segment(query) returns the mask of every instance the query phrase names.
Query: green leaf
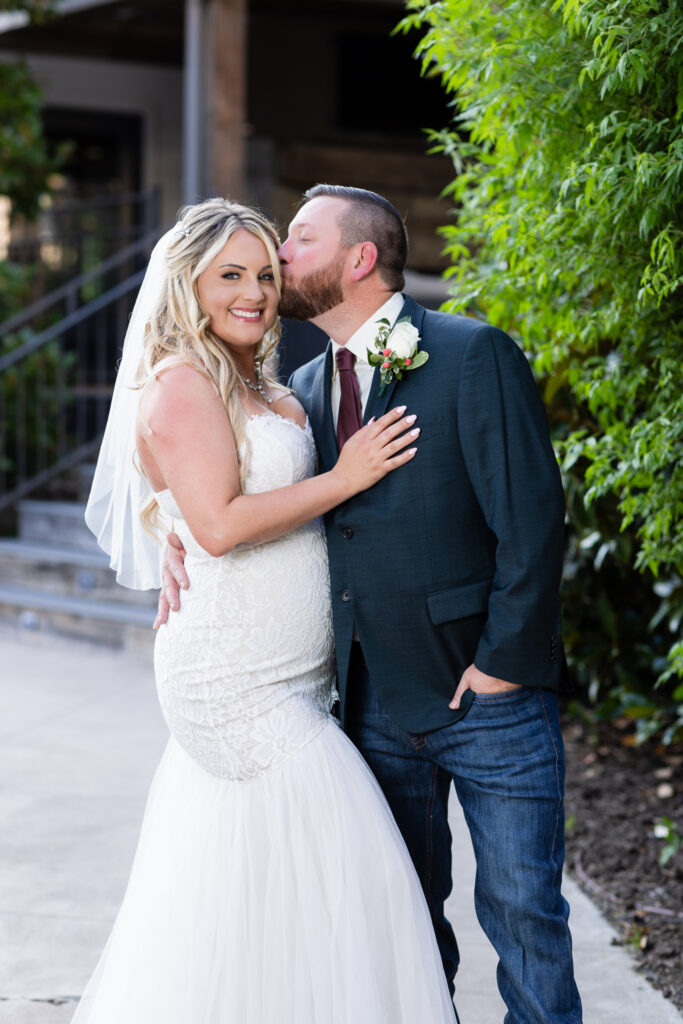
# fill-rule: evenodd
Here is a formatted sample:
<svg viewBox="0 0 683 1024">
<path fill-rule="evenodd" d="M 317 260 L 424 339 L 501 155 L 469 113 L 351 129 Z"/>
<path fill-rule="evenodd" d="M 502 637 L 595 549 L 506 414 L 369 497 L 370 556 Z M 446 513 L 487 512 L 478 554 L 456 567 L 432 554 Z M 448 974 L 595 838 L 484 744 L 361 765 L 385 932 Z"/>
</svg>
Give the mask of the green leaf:
<svg viewBox="0 0 683 1024">
<path fill-rule="evenodd" d="M 419 350 L 412 358 L 410 366 L 405 366 L 405 371 L 411 371 L 425 364 L 429 358 L 429 354 L 423 350 Z"/>
</svg>

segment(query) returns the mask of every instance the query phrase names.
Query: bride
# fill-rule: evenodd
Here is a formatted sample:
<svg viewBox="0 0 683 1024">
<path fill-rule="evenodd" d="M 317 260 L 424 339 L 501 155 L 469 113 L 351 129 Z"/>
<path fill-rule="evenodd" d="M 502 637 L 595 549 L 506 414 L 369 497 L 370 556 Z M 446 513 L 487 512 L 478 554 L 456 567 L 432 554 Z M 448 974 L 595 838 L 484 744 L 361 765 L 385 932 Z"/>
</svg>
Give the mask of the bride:
<svg viewBox="0 0 683 1024">
<path fill-rule="evenodd" d="M 318 476 L 311 429 L 295 396 L 273 380 L 272 361 L 278 337 L 279 268 L 275 230 L 260 214 L 236 203 L 215 199 L 184 209 L 179 224 L 160 241 L 152 257 L 132 318 L 86 518 L 127 586 L 159 586 L 159 553 L 144 529 L 162 535 L 171 525 L 184 542 L 193 583 L 179 612 L 156 635 L 155 668 L 160 704 L 172 735 L 152 785 L 128 888 L 109 941 L 76 1013 L 73 1024 L 450 1024 L 454 1014 L 422 890 L 387 804 L 367 766 L 329 712 L 334 701 L 332 629 L 326 547 L 319 516 L 414 458 L 417 430 L 401 408 L 364 427 L 346 443 L 333 471 Z"/>
</svg>

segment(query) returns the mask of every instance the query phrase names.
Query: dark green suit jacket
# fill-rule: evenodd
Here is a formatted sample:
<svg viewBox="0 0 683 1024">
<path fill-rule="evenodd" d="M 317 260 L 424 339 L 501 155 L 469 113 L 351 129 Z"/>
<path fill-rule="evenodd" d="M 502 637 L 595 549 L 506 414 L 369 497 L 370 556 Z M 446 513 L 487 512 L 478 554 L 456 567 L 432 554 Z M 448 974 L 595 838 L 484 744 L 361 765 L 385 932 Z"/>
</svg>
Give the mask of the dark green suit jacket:
<svg viewBox="0 0 683 1024">
<path fill-rule="evenodd" d="M 341 715 L 344 722 L 350 652 L 355 625 L 374 686 L 388 713 L 399 726 L 417 733 L 443 727 L 467 712 L 469 699 L 457 713 L 447 707 L 463 671 L 473 661 L 482 672 L 519 684 L 554 689 L 570 687 L 560 635 L 559 587 L 562 567 L 565 506 L 559 470 L 551 444 L 544 408 L 524 354 L 506 333 L 470 318 L 428 311 L 407 297 L 401 316 L 408 315 L 421 334 L 420 347 L 428 352 L 430 361 L 391 384 L 380 399 L 378 369 L 365 412 L 365 420 L 405 403 L 422 430 L 414 460 L 326 515 Z M 330 404 L 331 348 L 295 372 L 289 382 L 309 415 L 319 453 L 321 473 L 333 467 L 338 456 Z"/>
</svg>

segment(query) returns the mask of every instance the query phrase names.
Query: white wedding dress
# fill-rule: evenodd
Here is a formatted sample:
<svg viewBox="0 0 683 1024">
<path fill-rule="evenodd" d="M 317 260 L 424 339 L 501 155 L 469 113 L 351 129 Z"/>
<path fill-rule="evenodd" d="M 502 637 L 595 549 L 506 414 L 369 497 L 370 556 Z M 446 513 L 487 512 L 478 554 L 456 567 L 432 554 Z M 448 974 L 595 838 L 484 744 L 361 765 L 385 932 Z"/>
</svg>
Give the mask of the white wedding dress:
<svg viewBox="0 0 683 1024">
<path fill-rule="evenodd" d="M 217 559 L 205 554 L 190 534 L 169 491 L 157 496 L 186 547 L 190 589 L 182 594 L 182 607 L 157 634 L 155 664 L 159 698 L 172 735 L 152 785 L 130 881 L 110 939 L 73 1019 L 75 1024 L 450 1024 L 455 1019 L 426 905 L 409 856 L 383 796 L 363 759 L 329 714 L 333 701 L 333 642 L 326 546 L 321 522 L 314 521 L 270 543 L 243 548 Z M 312 432 L 272 412 L 248 419 L 242 456 L 247 465 L 246 492 L 268 491 L 304 479 L 316 471 Z"/>
</svg>

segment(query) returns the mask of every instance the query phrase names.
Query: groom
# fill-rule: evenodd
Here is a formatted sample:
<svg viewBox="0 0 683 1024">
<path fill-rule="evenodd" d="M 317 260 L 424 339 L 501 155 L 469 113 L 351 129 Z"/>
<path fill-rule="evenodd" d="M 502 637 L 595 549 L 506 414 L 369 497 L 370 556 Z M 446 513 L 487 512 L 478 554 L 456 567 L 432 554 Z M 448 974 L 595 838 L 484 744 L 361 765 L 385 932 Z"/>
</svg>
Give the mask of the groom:
<svg viewBox="0 0 683 1024">
<path fill-rule="evenodd" d="M 477 865 L 475 900 L 478 918 L 499 956 L 498 985 L 509 1010 L 505 1024 L 581 1024 L 581 1004 L 574 980 L 567 905 L 560 892 L 563 857 L 563 754 L 555 691 L 569 685 L 560 634 L 559 588 L 564 534 L 564 499 L 543 408 L 524 354 L 503 332 L 473 319 L 428 311 L 401 294 L 408 239 L 399 212 L 380 195 L 353 187 L 318 185 L 308 191 L 280 250 L 283 278 L 281 316 L 312 321 L 331 337 L 326 352 L 294 373 L 289 383 L 306 409 L 314 431 L 322 471 L 332 469 L 344 440 L 369 418 L 401 405 L 418 416 L 417 456 L 410 463 L 326 515 L 342 724 L 378 778 L 411 854 L 426 895 L 451 991 L 458 962 L 457 943 L 443 910 L 454 870 L 446 809 L 453 780 L 472 836 Z M 379 393 L 379 372 L 367 363 L 382 319 L 394 323 L 409 316 L 430 359 Z M 170 600 L 177 603 L 177 586 L 170 580 Z M 183 570 L 171 552 L 174 576 Z M 164 619 L 169 607 L 162 597 L 160 613 Z"/>
</svg>

